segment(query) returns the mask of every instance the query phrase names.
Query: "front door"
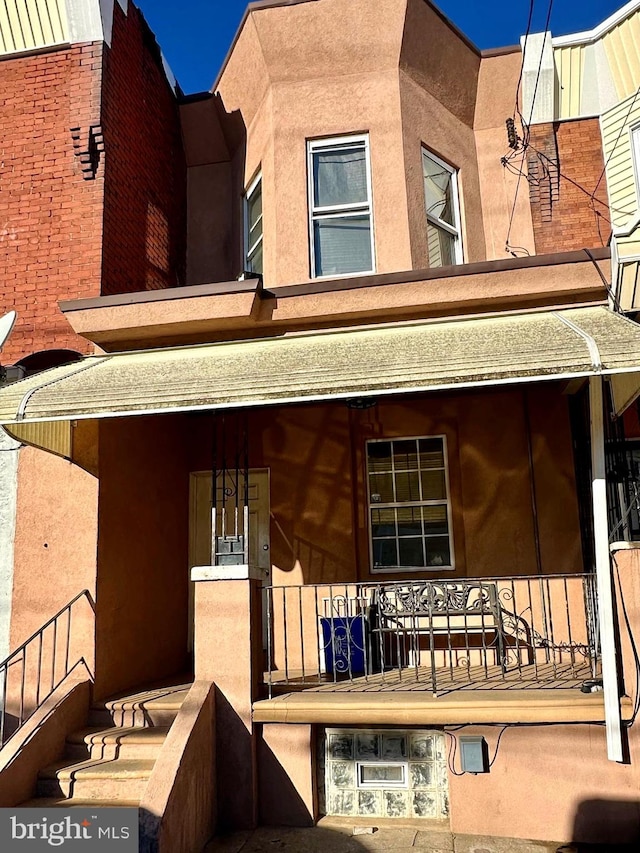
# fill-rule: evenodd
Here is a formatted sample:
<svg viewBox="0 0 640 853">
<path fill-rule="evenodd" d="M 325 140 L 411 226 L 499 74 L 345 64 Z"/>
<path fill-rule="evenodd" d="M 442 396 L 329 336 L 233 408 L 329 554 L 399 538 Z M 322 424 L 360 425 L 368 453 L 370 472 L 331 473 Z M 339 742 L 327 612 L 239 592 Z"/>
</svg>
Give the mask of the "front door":
<svg viewBox="0 0 640 853">
<path fill-rule="evenodd" d="M 193 630 L 194 590 L 190 578 L 191 567 L 211 565 L 211 543 L 212 471 L 193 472 L 190 476 L 190 493 L 189 600 L 190 613 L 189 624 L 189 648 L 193 649 Z M 250 469 L 249 474 L 248 496 L 249 506 L 249 564 L 264 570 L 264 586 L 271 584 L 271 565 L 269 528 L 270 524 L 269 473 L 268 469 Z M 217 497 L 218 506 L 222 504 L 222 496 L 220 492 Z"/>
</svg>

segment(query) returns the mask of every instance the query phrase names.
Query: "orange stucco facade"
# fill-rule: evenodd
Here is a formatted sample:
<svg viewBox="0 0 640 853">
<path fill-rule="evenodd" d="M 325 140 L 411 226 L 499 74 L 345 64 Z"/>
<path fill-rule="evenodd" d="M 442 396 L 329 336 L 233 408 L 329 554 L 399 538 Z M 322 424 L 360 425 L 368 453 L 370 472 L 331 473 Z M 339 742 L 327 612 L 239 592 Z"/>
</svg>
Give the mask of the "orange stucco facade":
<svg viewBox="0 0 640 853">
<path fill-rule="evenodd" d="M 239 196 L 259 172 L 262 176 L 264 207 L 264 278 L 271 287 L 310 281 L 306 140 L 366 133 L 370 141 L 375 271 L 381 274 L 429 267 L 424 218 L 424 194 L 421 155 L 423 147 L 453 165 L 459 176 L 463 254 L 465 263 L 508 257 L 504 244 L 516 178 L 499 165 L 505 146 L 504 116 L 512 109 L 512 92 L 519 70 L 519 53 L 482 57 L 431 5 L 420 0 L 385 0 L 372 6 L 364 0 L 345 4 L 339 0 L 268 9 L 248 15 L 210 97 L 183 105 L 189 175 L 191 239 L 188 246 L 188 279 L 194 284 L 237 275 L 242 265 L 242 223 L 239 215 L 226 216 L 229 194 Z M 512 242 L 533 252 L 531 214 L 526 197 L 518 198 Z M 213 180 L 220 189 L 213 201 L 207 188 Z M 202 239 L 205 232 L 215 235 L 213 240 Z"/>
<path fill-rule="evenodd" d="M 283 404 L 266 398 L 247 410 L 174 411 L 131 416 L 115 409 L 102 419 L 74 422 L 66 459 L 29 445 L 17 449 L 14 536 L 8 637 L 13 650 L 83 589 L 90 597 L 73 623 L 73 657 L 83 658 L 91 677 L 93 701 L 185 674 L 197 680 L 199 701 L 176 728 L 164 765 L 179 777 L 176 790 L 154 777 L 155 802 L 171 802 L 171 838 L 190 788 L 184 767 L 193 765 L 206 788 L 194 806 L 205 827 L 252 827 L 258 822 L 308 824 L 331 807 L 323 795 L 323 736 L 328 725 L 364 732 L 384 726 L 407 734 L 427 725 L 455 736 L 449 712 L 414 706 L 397 719 L 364 700 L 342 721 L 321 656 L 317 585 L 336 585 L 345 592 L 388 583 L 489 582 L 532 577 L 551 621 L 590 613 L 581 576 L 592 572 L 589 436 L 589 419 L 575 402 L 587 396 L 584 376 L 551 380 L 531 365 L 525 379 L 457 390 L 404 392 L 397 384 L 367 404 L 332 393 L 319 402 Z M 268 338 L 359 327 L 505 316 L 607 305 L 615 261 L 606 245 L 586 246 L 566 222 L 559 243 L 542 256 L 539 218 L 515 171 L 501 161 L 507 147 L 504 119 L 511 114 L 522 61 L 519 48 L 481 53 L 429 2 L 422 0 L 304 0 L 251 4 L 211 92 L 183 97 L 161 82 L 153 115 L 175 119 L 162 145 L 162 168 L 149 173 L 170 208 L 148 225 L 159 242 L 142 245 L 134 233 L 117 261 L 118 179 L 130 185 L 122 146 L 104 176 L 114 182 L 105 194 L 109 282 L 97 282 L 95 294 L 60 290 L 52 341 L 78 340 L 83 351 L 112 352 Z M 595 696 L 593 721 L 582 703 L 579 720 L 570 718 L 571 697 L 560 712 L 523 700 L 525 723 L 513 709 L 503 736 L 500 704 L 492 695 L 483 705 L 482 720 L 457 718 L 467 734 L 482 734 L 495 761 L 487 774 L 444 773 L 451 831 L 538 839 L 628 841 L 640 825 L 631 805 L 640 784 L 638 731 L 631 724 L 622 734 L 630 759 L 624 764 L 607 761 L 604 704 Z M 433 437 L 441 442 L 451 565 L 440 559 L 420 565 L 373 564 L 367 442 Z M 373 269 L 361 274 L 313 275 L 308 142 L 355 136 L 365 139 L 369 158 Z M 246 428 L 246 445 L 224 458 L 240 482 L 243 466 L 267 482 L 260 541 L 267 573 L 250 564 L 219 563 L 209 529 L 204 550 L 211 565 L 195 565 L 197 530 L 193 474 L 220 477 L 216 432 L 223 420 L 230 433 Z M 431 152 L 458 181 L 460 262 L 440 267 L 429 254 L 422 152 Z M 304 667 L 316 667 L 326 705 L 314 717 L 256 714 L 256 704 L 305 693 Z M 244 194 L 261 174 L 263 271 L 246 271 Z M 640 630 L 637 549 L 618 553 L 618 602 L 628 602 L 631 630 Z M 275 588 L 302 586 L 288 635 L 286 607 L 267 613 L 259 586 L 268 580 Z M 635 701 L 634 644 L 619 632 L 623 710 Z M 270 654 L 282 669 L 303 669 L 302 680 L 286 695 L 289 675 L 272 691 Z M 506 616 L 522 626 L 538 606 L 530 598 Z M 526 641 L 550 660 L 557 648 L 530 630 Z M 591 627 L 583 621 L 572 639 L 588 657 Z M 594 126 L 577 119 L 570 138 L 594 138 Z M 114 46 L 130 20 L 117 3 Z M 109 91 L 107 115 L 115 119 L 119 88 Z M 635 410 L 625 416 L 629 434 L 640 435 Z M 583 672 L 566 691 L 580 701 Z M 551 129 L 570 156 L 566 132 Z M 596 150 L 588 168 L 599 168 L 603 153 Z M 159 74 L 158 55 L 145 58 Z M 490 641 L 493 665 L 501 665 Z"/>
</svg>

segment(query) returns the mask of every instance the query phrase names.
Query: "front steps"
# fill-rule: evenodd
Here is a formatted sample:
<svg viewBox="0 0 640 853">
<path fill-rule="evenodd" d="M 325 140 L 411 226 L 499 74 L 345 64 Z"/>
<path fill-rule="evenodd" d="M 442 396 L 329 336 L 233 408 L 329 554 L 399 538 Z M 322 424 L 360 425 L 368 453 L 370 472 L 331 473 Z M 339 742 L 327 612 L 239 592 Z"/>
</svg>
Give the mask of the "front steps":
<svg viewBox="0 0 640 853">
<path fill-rule="evenodd" d="M 62 759 L 40 771 L 34 798 L 19 805 L 25 807 L 100 807 L 113 806 L 138 807 L 170 726 L 176 716 L 189 689 L 189 684 L 149 690 L 97 703 L 90 711 L 88 728 L 69 735 Z"/>
</svg>

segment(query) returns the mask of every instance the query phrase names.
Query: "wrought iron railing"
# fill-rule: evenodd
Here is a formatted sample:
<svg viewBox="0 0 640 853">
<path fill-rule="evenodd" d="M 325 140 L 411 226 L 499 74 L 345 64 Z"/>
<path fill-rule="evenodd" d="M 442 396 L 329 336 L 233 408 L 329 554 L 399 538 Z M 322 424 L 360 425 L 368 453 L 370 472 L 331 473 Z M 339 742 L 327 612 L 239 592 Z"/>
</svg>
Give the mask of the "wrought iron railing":
<svg viewBox="0 0 640 853">
<path fill-rule="evenodd" d="M 591 681 L 596 690 L 599 673 L 598 614 L 594 575 L 563 574 L 547 576 L 433 580 L 406 580 L 391 582 L 266 587 L 264 591 L 267 622 L 267 669 L 265 676 L 270 695 L 279 690 L 303 689 L 325 685 L 325 689 L 431 690 L 435 693 L 452 689 L 579 686 Z"/>
<path fill-rule="evenodd" d="M 81 639 L 72 635 L 72 613 L 79 605 L 81 598 L 85 600 L 93 613 L 94 603 L 89 591 L 85 589 L 76 596 L 7 657 L 0 665 L 0 749 L 12 737 L 34 712 L 55 690 L 74 667 L 84 660 Z"/>
</svg>

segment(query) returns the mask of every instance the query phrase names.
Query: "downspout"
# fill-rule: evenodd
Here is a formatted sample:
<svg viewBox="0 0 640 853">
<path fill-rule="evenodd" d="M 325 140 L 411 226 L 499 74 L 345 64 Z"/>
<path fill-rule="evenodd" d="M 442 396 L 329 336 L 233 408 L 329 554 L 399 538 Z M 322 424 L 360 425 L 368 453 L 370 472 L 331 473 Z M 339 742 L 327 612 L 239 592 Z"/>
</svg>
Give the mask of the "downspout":
<svg viewBox="0 0 640 853">
<path fill-rule="evenodd" d="M 555 316 L 585 341 L 590 353 L 594 375 L 589 378 L 589 394 L 592 473 L 592 497 L 594 528 L 594 548 L 603 680 L 607 750 L 609 760 L 619 762 L 624 760 L 615 630 L 612 581 L 608 531 L 604 429 L 603 387 L 602 364 L 596 341 L 582 329 L 566 317 L 554 312 Z"/>
</svg>

